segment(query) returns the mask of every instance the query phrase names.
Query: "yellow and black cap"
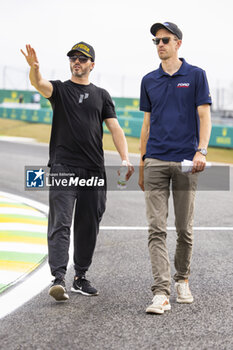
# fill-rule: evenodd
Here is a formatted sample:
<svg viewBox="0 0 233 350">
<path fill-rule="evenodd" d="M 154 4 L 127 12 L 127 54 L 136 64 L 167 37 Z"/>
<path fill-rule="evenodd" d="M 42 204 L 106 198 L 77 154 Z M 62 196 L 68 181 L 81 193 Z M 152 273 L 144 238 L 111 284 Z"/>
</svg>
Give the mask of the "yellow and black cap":
<svg viewBox="0 0 233 350">
<path fill-rule="evenodd" d="M 95 61 L 95 53 L 94 48 L 90 45 L 84 42 L 80 42 L 76 44 L 75 44 L 67 54 L 69 57 L 73 55 L 74 53 L 79 52 L 83 53 L 83 54 L 92 59 L 92 61 Z"/>
<path fill-rule="evenodd" d="M 171 22 L 166 22 L 162 23 L 157 23 L 153 24 L 150 30 L 150 31 L 152 35 L 156 36 L 157 31 L 160 29 L 165 29 L 169 31 L 178 37 L 178 39 L 182 40 L 182 37 L 183 35 L 181 31 L 176 24 L 175 24 Z"/>
</svg>

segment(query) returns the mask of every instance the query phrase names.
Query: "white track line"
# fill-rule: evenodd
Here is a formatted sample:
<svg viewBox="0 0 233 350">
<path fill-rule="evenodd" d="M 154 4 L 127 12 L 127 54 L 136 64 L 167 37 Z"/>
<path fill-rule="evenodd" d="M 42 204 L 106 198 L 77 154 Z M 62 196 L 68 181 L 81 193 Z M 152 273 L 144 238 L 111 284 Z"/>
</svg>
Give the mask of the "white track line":
<svg viewBox="0 0 233 350">
<path fill-rule="evenodd" d="M 2 318 L 16 309 L 21 306 L 35 296 L 48 286 L 51 281 L 51 276 L 48 264 L 46 263 L 39 267 L 33 272 L 27 276 L 25 276 L 25 280 L 22 280 L 22 283 L 19 283 L 0 295 L 0 318 Z M 5 196 L 10 199 L 17 202 L 24 203 L 37 209 L 41 211 L 47 215 L 48 211 L 48 206 L 33 200 L 28 199 L 24 197 L 12 195 L 4 192 L 0 192 L 0 196 Z M 23 230 L 35 229 L 35 231 L 41 230 L 43 233 L 47 229 L 46 226 L 38 227 L 38 225 L 36 229 L 35 225 L 26 225 L 16 224 L 16 226 L 13 224 L 6 224 L 8 229 Z"/>
<path fill-rule="evenodd" d="M 14 202 L 18 202 L 26 204 L 35 208 L 42 211 L 43 212 L 47 214 L 48 212 L 48 206 L 34 200 L 29 199 L 21 196 L 14 195 L 9 193 L 3 192 L 0 191 L 0 196 L 5 196 Z M 0 199 L 1 202 L 3 200 L 1 199 Z M 7 200 L 8 202 L 8 199 Z"/>
<path fill-rule="evenodd" d="M 32 138 L 22 137 L 6 136 L 0 136 L 0 141 L 5 141 L 15 143 L 27 143 L 25 144 L 31 143 L 35 143 L 36 141 L 36 140 Z"/>
<path fill-rule="evenodd" d="M 45 245 L 39 244 L 18 243 L 15 242 L 1 242 L 0 246 L 0 250 L 2 251 L 11 252 L 28 253 L 39 254 L 46 254 L 48 253 L 48 249 L 46 243 Z"/>
<path fill-rule="evenodd" d="M 9 215 L 20 215 L 27 216 L 44 218 L 44 214 L 41 212 L 37 210 L 28 208 L 27 209 L 23 208 L 7 207 L 7 203 L 6 202 L 6 207 L 0 207 L 0 214 Z"/>
<path fill-rule="evenodd" d="M 33 232 L 37 232 L 46 233 L 47 231 L 47 225 L 35 225 L 31 224 L 15 223 L 0 223 L 0 231 L 16 231 Z"/>
<path fill-rule="evenodd" d="M 22 276 L 22 272 L 5 270 L 1 270 L 1 282 L 6 285 L 10 283 L 12 283 L 12 281 L 16 281 L 17 280 Z"/>
<path fill-rule="evenodd" d="M 51 277 L 49 268 L 48 264 L 43 264 L 43 266 L 37 268 L 35 273 L 32 272 L 29 276 L 25 276 L 25 280 L 22 280 L 22 283 L 19 283 L 0 295 L 0 319 L 4 317 L 18 308 L 35 296 L 40 293 L 43 289 L 47 287 L 51 281 Z"/>
</svg>

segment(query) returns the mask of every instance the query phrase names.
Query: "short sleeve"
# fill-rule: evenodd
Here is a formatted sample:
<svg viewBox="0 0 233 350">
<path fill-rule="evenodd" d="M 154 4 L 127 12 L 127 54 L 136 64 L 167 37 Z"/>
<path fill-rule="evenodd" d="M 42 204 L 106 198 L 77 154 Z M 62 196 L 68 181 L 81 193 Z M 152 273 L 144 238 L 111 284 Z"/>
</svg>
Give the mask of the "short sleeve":
<svg viewBox="0 0 233 350">
<path fill-rule="evenodd" d="M 140 110 L 146 112 L 151 112 L 151 104 L 150 99 L 147 92 L 146 87 L 146 85 L 145 76 L 142 80 L 141 84 L 140 99 Z"/>
<path fill-rule="evenodd" d="M 102 120 L 104 120 L 110 118 L 117 118 L 115 110 L 114 104 L 110 95 L 107 91 L 103 89 L 103 103 L 102 116 Z"/>
<path fill-rule="evenodd" d="M 55 98 L 56 99 L 59 87 L 59 86 L 63 83 L 59 80 L 54 81 L 50 80 L 51 85 L 52 83 L 53 88 L 53 92 L 51 96 L 51 97 L 48 98 L 48 99 L 51 103 L 55 102 Z"/>
<path fill-rule="evenodd" d="M 196 107 L 197 107 L 204 104 L 212 104 L 212 100 L 211 97 L 208 83 L 205 71 L 203 70 L 199 70 L 197 75 L 196 78 L 196 92 L 195 101 Z"/>
</svg>

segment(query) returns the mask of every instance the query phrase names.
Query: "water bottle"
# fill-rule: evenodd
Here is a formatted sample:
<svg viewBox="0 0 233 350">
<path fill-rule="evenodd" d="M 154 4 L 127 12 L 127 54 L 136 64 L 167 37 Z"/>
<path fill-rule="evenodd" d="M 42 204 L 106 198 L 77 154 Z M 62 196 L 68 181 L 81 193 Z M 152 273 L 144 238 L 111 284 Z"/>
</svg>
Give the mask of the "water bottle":
<svg viewBox="0 0 233 350">
<path fill-rule="evenodd" d="M 187 173 L 192 172 L 193 165 L 193 161 L 184 159 L 181 163 L 181 169 L 183 173 Z M 205 169 L 207 169 L 211 167 L 212 165 L 212 163 L 208 162 L 206 162 Z"/>
<path fill-rule="evenodd" d="M 123 159 L 122 164 L 119 170 L 118 181 L 117 186 L 118 184 L 118 188 L 121 189 L 121 190 L 126 188 L 126 177 L 125 179 L 128 169 L 127 162 L 128 161 L 124 160 Z"/>
</svg>

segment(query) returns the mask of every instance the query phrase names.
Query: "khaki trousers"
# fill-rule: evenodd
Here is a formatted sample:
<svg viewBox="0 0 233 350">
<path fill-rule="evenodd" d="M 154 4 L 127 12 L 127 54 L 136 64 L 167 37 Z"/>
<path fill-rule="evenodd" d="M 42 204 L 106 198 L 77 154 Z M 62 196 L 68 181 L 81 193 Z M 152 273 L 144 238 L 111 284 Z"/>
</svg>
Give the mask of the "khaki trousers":
<svg viewBox="0 0 233 350">
<path fill-rule="evenodd" d="M 157 159 L 146 158 L 144 169 L 144 182 L 145 190 L 146 210 L 149 227 L 148 245 L 152 268 L 154 283 L 151 288 L 154 295 L 161 294 L 170 295 L 170 288 L 171 280 L 170 265 L 166 241 L 167 231 L 168 201 L 171 187 L 173 198 L 175 218 L 175 223 L 177 234 L 177 238 L 175 256 L 174 260 L 176 272 L 174 276 L 174 280 L 185 279 L 189 278 L 193 241 L 193 234 L 192 230 L 194 213 L 194 203 L 198 174 L 182 173 L 181 168 L 181 163 L 177 162 L 162 161 Z"/>
</svg>

